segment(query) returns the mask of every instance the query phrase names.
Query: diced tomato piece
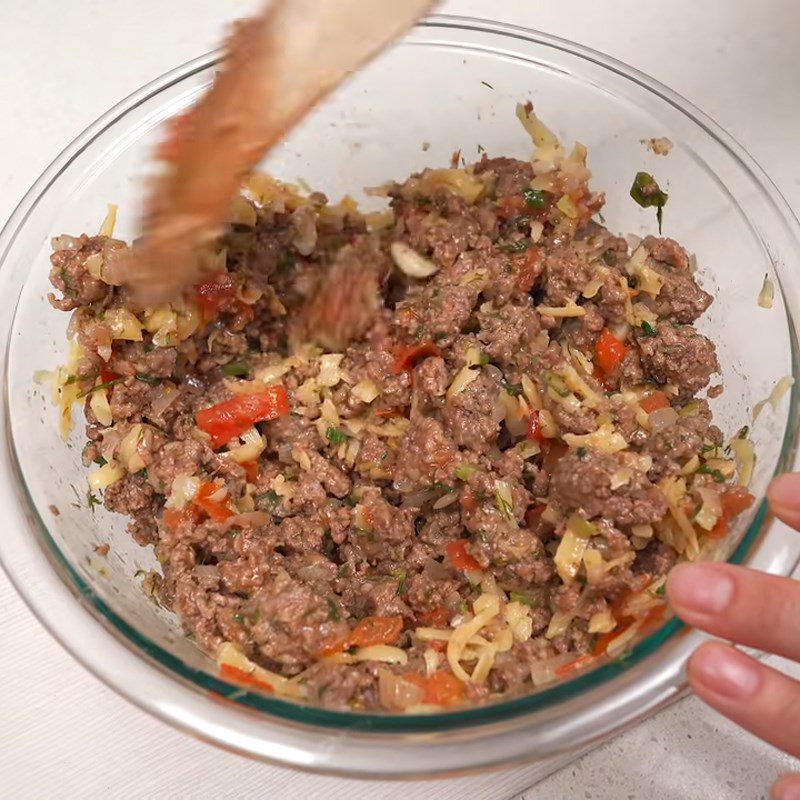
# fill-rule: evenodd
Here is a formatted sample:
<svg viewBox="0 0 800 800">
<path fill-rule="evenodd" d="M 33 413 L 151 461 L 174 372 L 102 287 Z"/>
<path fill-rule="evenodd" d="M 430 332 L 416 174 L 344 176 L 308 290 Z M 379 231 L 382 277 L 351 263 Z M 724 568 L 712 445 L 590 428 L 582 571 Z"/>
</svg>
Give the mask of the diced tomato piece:
<svg viewBox="0 0 800 800">
<path fill-rule="evenodd" d="M 197 514 L 193 506 L 188 506 L 182 509 L 172 508 L 166 508 L 163 513 L 162 519 L 165 526 L 174 530 L 183 524 L 197 521 Z"/>
<path fill-rule="evenodd" d="M 542 442 L 542 446 L 543 458 L 542 467 L 548 474 L 552 473 L 559 462 L 566 454 L 568 450 L 566 443 L 561 440 L 549 439 Z"/>
<path fill-rule="evenodd" d="M 232 276 L 225 271 L 212 276 L 208 281 L 198 284 L 195 288 L 196 299 L 204 324 L 216 318 L 222 309 L 237 310 L 241 304 L 235 300 L 236 285 Z"/>
<path fill-rule="evenodd" d="M 520 292 L 529 292 L 532 288 L 541 271 L 540 264 L 541 258 L 541 254 L 538 248 L 531 246 L 526 249 L 524 253 L 517 255 L 512 258 L 512 263 L 517 274 L 516 286 Z"/>
<path fill-rule="evenodd" d="M 156 149 L 155 158 L 162 161 L 173 162 L 177 161 L 183 144 L 189 137 L 191 128 L 192 108 L 187 111 L 168 120 L 166 136 Z"/>
<path fill-rule="evenodd" d="M 546 505 L 540 503 L 528 509 L 525 515 L 525 519 L 527 527 L 532 528 L 536 527 L 540 521 L 543 513 L 546 509 Z"/>
<path fill-rule="evenodd" d="M 424 702 L 443 706 L 451 705 L 461 700 L 464 694 L 464 684 L 457 678 L 449 672 L 441 671 L 437 671 L 427 679 L 427 685 L 424 698 Z"/>
<path fill-rule="evenodd" d="M 410 372 L 418 361 L 428 357 L 440 355 L 441 351 L 432 341 L 426 341 L 412 346 L 401 348 L 397 351 L 393 367 L 393 371 L 395 375 L 405 372 Z"/>
<path fill-rule="evenodd" d="M 480 571 L 482 568 L 475 558 L 466 551 L 467 540 L 457 540 L 446 544 L 445 549 L 448 557 L 452 565 L 455 569 L 467 571 Z"/>
<path fill-rule="evenodd" d="M 244 469 L 248 483 L 256 484 L 260 474 L 258 462 L 256 461 L 242 462 L 241 465 Z"/>
<path fill-rule="evenodd" d="M 424 626 L 438 628 L 445 627 L 449 622 L 450 614 L 444 605 L 439 605 L 419 616 L 419 620 Z"/>
<path fill-rule="evenodd" d="M 256 678 L 251 674 L 241 669 L 229 664 L 221 664 L 220 671 L 221 676 L 235 681 L 239 683 L 259 688 L 269 692 L 274 692 L 274 688 L 270 683 Z"/>
<path fill-rule="evenodd" d="M 641 399 L 639 405 L 648 414 L 660 409 L 669 408 L 670 404 L 668 397 L 663 391 L 656 390 Z"/>
<path fill-rule="evenodd" d="M 528 419 L 527 438 L 539 442 L 543 442 L 546 438 L 543 433 L 541 428 L 539 411 L 533 409 Z"/>
<path fill-rule="evenodd" d="M 194 500 L 194 504 L 211 518 L 216 521 L 223 521 L 234 515 L 233 512 L 226 503 L 211 498 L 221 489 L 216 484 L 209 482 L 203 482 L 200 487 Z"/>
<path fill-rule="evenodd" d="M 604 373 L 609 374 L 614 373 L 620 366 L 630 349 L 623 342 L 618 339 L 605 327 L 601 333 L 596 346 L 596 351 L 597 363 Z"/>
<path fill-rule="evenodd" d="M 523 195 L 514 195 L 512 196 L 503 196 L 497 199 L 497 214 L 502 218 L 506 219 L 522 215 L 529 211 L 526 205 Z"/>
<path fill-rule="evenodd" d="M 410 672 L 403 675 L 403 679 L 419 687 L 423 691 L 422 702 L 442 706 L 452 705 L 462 699 L 464 694 L 464 684 L 449 672 L 439 671 L 426 678 L 418 673 Z"/>
<path fill-rule="evenodd" d="M 212 447 L 216 449 L 242 433 L 257 422 L 272 420 L 285 415 L 290 409 L 286 391 L 282 385 L 276 385 L 267 388 L 264 392 L 241 395 L 197 412 L 196 421 L 199 428 L 210 435 Z"/>
<path fill-rule="evenodd" d="M 730 528 L 730 522 L 746 510 L 751 507 L 754 501 L 755 497 L 743 487 L 735 486 L 725 490 L 720 498 L 722 509 L 722 514 L 715 526 L 708 534 L 713 538 L 722 538 L 727 534 Z"/>
<path fill-rule="evenodd" d="M 403 618 L 399 616 L 386 617 L 382 616 L 363 617 L 346 637 L 334 641 L 323 647 L 320 656 L 328 655 L 339 652 L 352 647 L 365 647 L 382 644 L 389 645 L 395 644 L 401 635 L 403 628 Z"/>
<path fill-rule="evenodd" d="M 116 380 L 122 376 L 118 373 L 110 370 L 105 367 L 101 367 L 99 375 L 101 383 L 107 383 L 113 380 Z"/>
</svg>

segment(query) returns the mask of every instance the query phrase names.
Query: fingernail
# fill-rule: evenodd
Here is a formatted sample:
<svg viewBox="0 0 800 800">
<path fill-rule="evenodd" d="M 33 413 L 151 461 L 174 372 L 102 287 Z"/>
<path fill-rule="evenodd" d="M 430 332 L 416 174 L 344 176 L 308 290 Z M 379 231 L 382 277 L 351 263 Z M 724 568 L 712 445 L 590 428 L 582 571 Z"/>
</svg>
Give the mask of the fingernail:
<svg viewBox="0 0 800 800">
<path fill-rule="evenodd" d="M 734 581 L 728 574 L 712 565 L 696 564 L 683 564 L 674 568 L 669 576 L 667 589 L 670 602 L 675 607 L 706 614 L 722 613 L 730 604 L 734 593 Z"/>
<path fill-rule="evenodd" d="M 774 510 L 783 509 L 793 510 L 800 507 L 800 474 L 785 474 L 779 476 L 773 480 L 768 490 L 768 497 L 770 504 Z"/>
<path fill-rule="evenodd" d="M 693 680 L 701 682 L 709 690 L 716 694 L 737 700 L 748 699 L 758 692 L 760 682 L 757 664 L 749 658 L 730 647 L 722 645 L 707 645 L 697 652 L 692 660 L 691 671 Z"/>
</svg>

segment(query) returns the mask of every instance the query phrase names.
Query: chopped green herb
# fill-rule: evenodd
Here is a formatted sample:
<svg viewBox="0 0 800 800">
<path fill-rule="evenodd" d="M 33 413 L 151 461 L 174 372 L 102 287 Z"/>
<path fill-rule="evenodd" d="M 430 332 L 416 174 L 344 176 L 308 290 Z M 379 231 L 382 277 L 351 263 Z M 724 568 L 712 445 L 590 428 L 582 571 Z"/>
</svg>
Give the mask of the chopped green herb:
<svg viewBox="0 0 800 800">
<path fill-rule="evenodd" d="M 510 594 L 510 600 L 513 602 L 518 602 L 532 607 L 536 605 L 536 600 L 531 596 L 516 592 L 511 591 Z"/>
<path fill-rule="evenodd" d="M 278 273 L 284 273 L 295 267 L 296 261 L 295 255 L 291 251 L 287 250 L 282 252 L 278 259 L 277 265 Z"/>
<path fill-rule="evenodd" d="M 402 594 L 404 589 L 408 574 L 407 568 L 398 568 L 392 571 L 392 575 L 398 582 L 397 592 L 396 593 L 398 596 Z"/>
<path fill-rule="evenodd" d="M 738 432 L 735 438 L 742 439 L 746 438 L 749 434 L 749 426 L 743 426 Z"/>
<path fill-rule="evenodd" d="M 664 583 L 656 589 L 656 594 L 660 596 L 664 596 L 665 594 L 666 587 L 666 583 Z"/>
<path fill-rule="evenodd" d="M 601 223 L 601 224 L 605 224 L 606 221 L 604 216 L 601 212 L 597 212 L 597 214 L 598 218 Z"/>
<path fill-rule="evenodd" d="M 274 513 L 274 512 L 280 503 L 280 498 L 274 490 L 271 490 L 255 497 L 256 502 L 265 505 L 270 513 Z"/>
<path fill-rule="evenodd" d="M 351 655 L 355 655 L 358 651 L 359 648 L 357 646 L 353 645 L 353 646 L 348 647 L 346 652 Z"/>
<path fill-rule="evenodd" d="M 125 376 L 121 376 L 99 384 L 93 387 L 87 391 L 78 395 L 78 399 L 82 398 L 99 390 L 111 387 L 125 380 Z"/>
<path fill-rule="evenodd" d="M 234 539 L 239 535 L 240 531 L 236 529 L 231 529 L 226 533 L 227 538 L 228 538 L 232 540 Z"/>
<path fill-rule="evenodd" d="M 427 196 L 420 195 L 415 197 L 415 201 L 417 205 L 427 206 L 432 204 L 432 199 Z"/>
<path fill-rule="evenodd" d="M 697 470 L 697 474 L 707 474 L 711 476 L 715 482 L 720 483 L 724 483 L 726 479 L 722 472 L 718 469 L 711 468 L 706 464 L 702 464 Z"/>
<path fill-rule="evenodd" d="M 523 191 L 523 196 L 526 206 L 537 209 L 542 209 L 547 205 L 547 200 L 545 194 L 542 190 L 528 188 Z"/>
<path fill-rule="evenodd" d="M 585 459 L 586 455 L 587 452 L 585 447 L 578 447 L 576 451 L 577 458 L 581 461 Z"/>
<path fill-rule="evenodd" d="M 335 602 L 329 597 L 327 599 L 329 618 L 331 620 L 336 621 L 340 620 L 340 614 L 337 606 Z"/>
<path fill-rule="evenodd" d="M 359 499 L 352 494 L 348 494 L 344 499 L 345 504 L 352 508 L 358 505 Z"/>
<path fill-rule="evenodd" d="M 77 380 L 77 375 L 73 374 L 70 374 L 65 381 L 65 385 L 70 385 L 74 384 Z"/>
<path fill-rule="evenodd" d="M 135 377 L 139 381 L 151 385 L 157 385 L 161 383 L 162 379 L 148 374 L 137 373 Z"/>
<path fill-rule="evenodd" d="M 240 613 L 236 613 L 232 616 L 233 620 L 239 623 L 243 622 L 244 618 L 242 614 Z"/>
<path fill-rule="evenodd" d="M 530 247 L 531 243 L 530 239 L 526 238 L 524 238 L 501 245 L 502 250 L 507 253 L 520 253 L 525 251 Z"/>
<path fill-rule="evenodd" d="M 602 258 L 605 264 L 609 266 L 614 266 L 617 262 L 617 255 L 615 251 L 608 249 L 602 254 Z"/>
<path fill-rule="evenodd" d="M 645 172 L 638 172 L 633 183 L 630 191 L 630 195 L 635 202 L 643 208 L 655 207 L 657 210 L 657 217 L 660 234 L 662 231 L 663 209 L 667 202 L 668 198 L 668 194 L 660 189 L 659 185 L 651 175 Z"/>
<path fill-rule="evenodd" d="M 486 81 L 482 79 L 481 83 L 487 87 L 493 90 L 494 88 L 493 86 Z"/>
<path fill-rule="evenodd" d="M 484 366 L 490 363 L 490 357 L 486 352 L 481 352 L 478 358 L 478 363 L 480 366 Z"/>
<path fill-rule="evenodd" d="M 706 453 L 714 451 L 717 449 L 717 446 L 713 444 L 704 444 L 701 449 L 701 453 Z"/>
<path fill-rule="evenodd" d="M 228 376 L 235 377 L 245 376 L 249 373 L 250 367 L 248 361 L 237 361 L 239 362 L 234 362 L 224 365 L 221 369 L 222 373 Z"/>
<path fill-rule="evenodd" d="M 477 151 L 480 155 L 481 154 L 486 152 L 485 148 L 479 143 L 477 146 Z"/>
<path fill-rule="evenodd" d="M 464 614 L 469 613 L 469 605 L 466 601 L 462 601 L 459 605 L 459 610 Z"/>
<path fill-rule="evenodd" d="M 90 489 L 87 493 L 87 504 L 89 509 L 94 513 L 94 507 L 102 505 L 102 502 Z"/>
<path fill-rule="evenodd" d="M 643 321 L 641 324 L 642 336 L 651 338 L 657 336 L 657 331 L 648 321 Z"/>
<path fill-rule="evenodd" d="M 334 445 L 339 445 L 347 441 L 347 435 L 340 429 L 332 426 L 327 428 L 327 437 L 330 443 Z"/>
<path fill-rule="evenodd" d="M 510 395 L 514 397 L 519 396 L 523 394 L 523 389 L 521 383 L 510 383 L 504 380 L 501 380 L 500 383 L 503 389 Z"/>
</svg>

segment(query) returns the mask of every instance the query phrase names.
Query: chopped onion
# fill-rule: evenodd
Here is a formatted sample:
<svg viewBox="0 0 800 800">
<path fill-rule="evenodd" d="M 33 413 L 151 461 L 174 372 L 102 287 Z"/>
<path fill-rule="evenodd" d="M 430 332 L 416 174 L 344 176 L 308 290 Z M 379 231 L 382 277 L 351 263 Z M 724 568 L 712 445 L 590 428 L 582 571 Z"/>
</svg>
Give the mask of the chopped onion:
<svg viewBox="0 0 800 800">
<path fill-rule="evenodd" d="M 744 438 L 736 438 L 731 443 L 731 447 L 735 457 L 738 475 L 738 484 L 742 486 L 748 486 L 752 478 L 756 460 L 754 445 L 752 441 Z"/>
<path fill-rule="evenodd" d="M 373 402 L 380 395 L 380 389 L 375 382 L 368 378 L 364 378 L 354 385 L 350 393 L 357 399 L 368 404 Z"/>
<path fill-rule="evenodd" d="M 277 381 L 284 375 L 297 365 L 297 359 L 291 358 L 283 360 L 277 364 L 256 368 L 254 371 L 254 378 L 267 386 Z"/>
<path fill-rule="evenodd" d="M 773 308 L 774 294 L 774 285 L 768 275 L 765 275 L 762 287 L 758 296 L 758 305 L 763 308 L 768 309 Z"/>
<path fill-rule="evenodd" d="M 678 419 L 678 413 L 674 408 L 670 407 L 656 409 L 648 414 L 650 429 L 652 433 L 658 433 L 674 425 Z"/>
<path fill-rule="evenodd" d="M 263 437 L 256 428 L 253 426 L 240 435 L 242 444 L 232 449 L 228 452 L 228 456 L 234 461 L 238 463 L 244 463 L 254 461 L 259 457 L 266 447 L 266 443 Z"/>
<path fill-rule="evenodd" d="M 166 500 L 165 506 L 168 508 L 174 508 L 181 509 L 194 500 L 200 488 L 200 480 L 197 476 L 179 475 L 173 480 L 169 495 Z"/>
<path fill-rule="evenodd" d="M 108 399 L 108 394 L 106 389 L 101 389 L 93 392 L 90 398 L 89 405 L 98 421 L 102 426 L 107 427 L 111 425 L 113 421 L 112 413 Z"/>
<path fill-rule="evenodd" d="M 597 584 L 604 578 L 606 571 L 605 563 L 601 553 L 597 550 L 593 548 L 587 548 L 583 554 L 582 558 L 587 577 L 587 584 L 592 585 Z"/>
<path fill-rule="evenodd" d="M 568 195 L 563 195 L 559 200 L 557 204 L 558 209 L 567 217 L 570 219 L 576 219 L 579 215 L 579 211 L 573 199 Z"/>
<path fill-rule="evenodd" d="M 591 615 L 588 624 L 588 632 L 591 634 L 601 634 L 610 632 L 616 627 L 617 623 L 609 608 Z"/>
<path fill-rule="evenodd" d="M 136 341 L 142 341 L 142 327 L 139 321 L 131 312 L 126 309 L 120 308 L 112 308 L 105 312 L 103 323 L 110 331 L 113 339 Z"/>
<path fill-rule="evenodd" d="M 114 204 L 107 204 L 107 213 L 101 226 L 99 233 L 99 235 L 109 238 L 113 237 L 117 216 L 118 206 Z"/>
<path fill-rule="evenodd" d="M 295 235 L 292 241 L 294 247 L 302 256 L 308 256 L 312 254 L 316 245 L 317 238 L 316 215 L 312 206 L 308 205 L 303 205 L 298 208 L 292 213 L 291 220 L 292 224 L 295 229 Z"/>
<path fill-rule="evenodd" d="M 125 470 L 118 466 L 112 466 L 109 462 L 89 473 L 88 478 L 89 486 L 93 491 L 102 490 L 121 479 L 125 474 Z"/>
<path fill-rule="evenodd" d="M 446 399 L 450 400 L 456 395 L 463 391 L 467 386 L 479 377 L 479 371 L 465 366 L 456 374 L 450 386 L 447 390 Z"/>
<path fill-rule="evenodd" d="M 393 261 L 402 272 L 411 277 L 419 279 L 423 279 L 431 276 L 438 272 L 439 268 L 434 262 L 422 256 L 404 242 L 396 241 L 391 244 L 390 251 Z"/>
<path fill-rule="evenodd" d="M 272 522 L 272 516 L 262 511 L 250 511 L 231 516 L 225 520 L 222 526 L 223 531 L 226 531 L 232 527 L 240 527 L 244 528 L 257 527 L 267 525 Z M 322 577 L 325 578 L 328 576 L 327 570 Z"/>
<path fill-rule="evenodd" d="M 696 490 L 702 500 L 702 504 L 699 510 L 695 515 L 694 520 L 700 527 L 707 531 L 712 530 L 722 515 L 722 507 L 719 494 L 713 489 L 709 487 L 700 487 Z"/>
<path fill-rule="evenodd" d="M 257 215 L 255 207 L 243 196 L 239 195 L 235 199 L 232 205 L 230 216 L 230 221 L 235 224 L 253 228 L 257 225 Z"/>
<path fill-rule="evenodd" d="M 571 529 L 567 527 L 560 542 L 554 558 L 555 565 L 559 575 L 563 581 L 568 582 L 574 579 L 578 572 L 582 558 L 587 548 L 589 539 L 584 536 L 578 536 Z"/>
<path fill-rule="evenodd" d="M 340 367 L 341 362 L 344 357 L 344 354 L 326 354 L 319 357 L 320 367 L 317 380 L 321 386 L 331 388 L 337 385 L 344 377 Z"/>
<path fill-rule="evenodd" d="M 576 658 L 574 653 L 565 653 L 548 659 L 531 663 L 530 669 L 532 682 L 535 686 L 539 686 L 554 682 L 557 677 L 556 671 L 570 663 Z"/>
<path fill-rule="evenodd" d="M 586 285 L 582 293 L 582 296 L 588 299 L 595 297 L 604 284 L 603 280 L 595 279 L 591 279 Z"/>
<path fill-rule="evenodd" d="M 420 687 L 385 669 L 378 669 L 378 678 L 379 699 L 383 707 L 392 710 L 402 710 L 421 702 L 423 696 Z"/>
<path fill-rule="evenodd" d="M 610 487 L 612 491 L 629 484 L 633 475 L 633 471 L 629 468 L 624 467 L 617 470 L 611 477 Z"/>
<path fill-rule="evenodd" d="M 120 444 L 119 453 L 119 459 L 128 472 L 133 473 L 137 472 L 145 467 L 145 463 L 140 454 L 138 448 L 143 438 L 144 432 L 143 424 L 138 423 L 133 425 L 129 431 L 123 438 Z"/>
<path fill-rule="evenodd" d="M 768 398 L 757 403 L 754 408 L 753 413 L 753 419 L 754 423 L 767 403 L 771 406 L 773 411 L 775 411 L 779 402 L 794 384 L 794 378 L 791 376 L 783 376 L 776 384 Z"/>
<path fill-rule="evenodd" d="M 95 279 L 102 280 L 103 258 L 102 253 L 94 253 L 86 259 L 85 266 L 89 274 Z"/>
</svg>

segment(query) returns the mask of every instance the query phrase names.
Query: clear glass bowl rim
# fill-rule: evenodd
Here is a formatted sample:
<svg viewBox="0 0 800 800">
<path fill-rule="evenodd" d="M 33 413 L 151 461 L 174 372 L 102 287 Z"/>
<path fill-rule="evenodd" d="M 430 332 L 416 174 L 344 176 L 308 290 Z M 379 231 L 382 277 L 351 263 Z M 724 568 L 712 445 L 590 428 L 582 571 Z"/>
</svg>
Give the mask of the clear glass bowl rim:
<svg viewBox="0 0 800 800">
<path fill-rule="evenodd" d="M 294 703 L 253 693 L 190 667 L 128 625 L 99 598 L 61 554 L 27 494 L 9 435 L 7 385 L 6 381 L 6 433 L 19 484 L 47 549 L 47 556 L 70 587 L 71 592 L 80 598 L 82 607 L 112 626 L 114 637 L 140 658 L 143 653 L 149 663 L 206 693 L 212 693 L 295 724 L 358 732 L 403 734 L 453 730 L 501 723 L 566 702 L 627 672 L 679 635 L 685 640 L 679 650 L 686 653 L 697 634 L 675 619 L 637 644 L 624 663 L 608 662 L 567 682 L 525 696 L 464 710 L 428 715 L 393 716 L 333 711 Z M 512 40 L 533 43 L 582 58 L 635 83 L 685 115 L 733 156 L 760 188 L 799 244 L 800 226 L 779 191 L 747 152 L 703 113 L 669 89 L 627 65 L 592 50 L 556 37 L 524 28 L 472 18 L 437 15 L 420 22 L 420 27 L 449 31 L 466 30 L 504 36 Z M 174 69 L 127 97 L 76 138 L 51 164 L 20 203 L 0 235 L 0 265 L 11 248 L 16 234 L 49 186 L 94 139 L 143 102 L 217 62 L 220 53 L 213 52 Z M 136 697 L 99 672 L 85 653 L 78 653 L 54 629 L 54 624 L 31 599 L 29 590 L 3 557 L 0 545 L 0 558 L 19 592 L 42 622 L 73 655 L 95 674 L 147 710 L 165 717 L 164 709 L 153 709 L 143 697 Z M 766 502 L 762 502 L 755 517 L 729 561 L 740 564 L 750 556 L 768 521 Z M 789 424 L 785 434 L 779 468 L 787 467 L 794 459 L 797 426 Z M 798 411 L 796 386 L 791 393 L 791 419 L 797 420 Z M 791 315 L 793 363 L 797 365 L 794 326 Z"/>
</svg>

